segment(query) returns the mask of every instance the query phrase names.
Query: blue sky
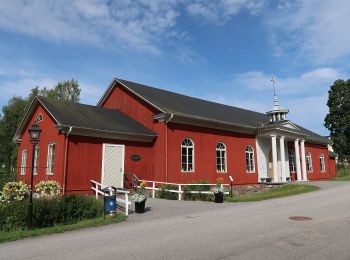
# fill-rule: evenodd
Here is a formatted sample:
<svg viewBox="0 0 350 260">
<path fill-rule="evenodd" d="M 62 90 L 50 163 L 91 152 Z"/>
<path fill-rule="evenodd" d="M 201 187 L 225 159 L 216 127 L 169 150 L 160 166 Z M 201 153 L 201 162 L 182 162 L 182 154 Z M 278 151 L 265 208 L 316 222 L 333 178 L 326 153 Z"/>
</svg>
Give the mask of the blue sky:
<svg viewBox="0 0 350 260">
<path fill-rule="evenodd" d="M 347 28 L 350 24 L 350 1 L 346 0 L 292 0 L 269 1 L 259 0 L 190 0 L 80 1 L 19 1 L 5 0 L 0 2 L 0 104 L 1 108 L 13 95 L 25 97 L 34 86 L 52 87 L 59 81 L 72 78 L 77 79 L 82 89 L 81 102 L 95 105 L 113 78 L 117 77 L 196 97 L 262 112 L 268 111 L 273 105 L 273 92 L 270 80 L 274 76 L 280 105 L 290 109 L 289 119 L 322 135 L 329 134 L 322 124 L 328 111 L 327 102 L 329 86 L 339 78 L 350 78 L 350 35 Z"/>
</svg>

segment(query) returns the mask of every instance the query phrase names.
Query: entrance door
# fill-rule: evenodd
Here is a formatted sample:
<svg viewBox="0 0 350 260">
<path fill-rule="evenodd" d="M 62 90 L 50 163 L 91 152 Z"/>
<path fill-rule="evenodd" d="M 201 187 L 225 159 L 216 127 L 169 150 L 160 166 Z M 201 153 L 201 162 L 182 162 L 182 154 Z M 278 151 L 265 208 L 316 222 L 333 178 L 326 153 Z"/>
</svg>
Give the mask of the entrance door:
<svg viewBox="0 0 350 260">
<path fill-rule="evenodd" d="M 119 188 L 123 188 L 124 180 L 124 154 L 125 146 L 123 145 L 107 144 L 103 144 L 102 165 L 102 169 L 101 184 L 108 186 L 113 186 Z"/>
</svg>

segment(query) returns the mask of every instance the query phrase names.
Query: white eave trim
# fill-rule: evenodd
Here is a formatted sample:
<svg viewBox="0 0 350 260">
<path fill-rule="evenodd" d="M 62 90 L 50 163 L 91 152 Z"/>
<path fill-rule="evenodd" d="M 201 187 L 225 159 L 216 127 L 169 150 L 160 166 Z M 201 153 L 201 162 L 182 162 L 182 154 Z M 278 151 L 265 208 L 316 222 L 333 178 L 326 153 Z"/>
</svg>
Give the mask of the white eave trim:
<svg viewBox="0 0 350 260">
<path fill-rule="evenodd" d="M 153 140 L 158 136 L 154 135 L 141 134 L 126 132 L 121 132 L 109 130 L 104 130 L 84 127 L 80 127 L 65 125 L 59 125 L 58 128 L 65 131 L 69 129 L 71 129 L 70 135 L 85 136 L 95 138 L 97 137 L 109 139 L 114 139 L 132 141 L 149 142 L 153 142 Z"/>
<path fill-rule="evenodd" d="M 58 125 L 59 123 L 58 121 L 53 115 L 41 101 L 37 96 L 35 96 L 32 101 L 23 118 L 18 128 L 17 129 L 15 134 L 12 140 L 13 142 L 17 142 L 20 140 L 20 136 L 24 135 L 23 134 L 24 126 L 34 113 L 34 109 L 36 104 L 39 103 L 44 109 L 54 120 Z"/>
</svg>

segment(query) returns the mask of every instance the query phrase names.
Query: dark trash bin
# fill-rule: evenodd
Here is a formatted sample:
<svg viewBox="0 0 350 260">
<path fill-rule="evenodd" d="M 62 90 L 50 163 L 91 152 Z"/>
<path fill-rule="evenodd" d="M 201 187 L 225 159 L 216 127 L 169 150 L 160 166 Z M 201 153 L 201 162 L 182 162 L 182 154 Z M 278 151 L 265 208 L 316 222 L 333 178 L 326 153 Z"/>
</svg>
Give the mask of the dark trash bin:
<svg viewBox="0 0 350 260">
<path fill-rule="evenodd" d="M 116 201 L 116 188 L 112 186 L 111 187 L 107 187 L 103 189 L 102 190 L 104 194 L 104 210 L 103 208 L 104 214 L 106 214 L 115 215 L 116 213 L 117 204 Z M 110 189 L 112 189 L 112 192 L 110 192 Z"/>
</svg>

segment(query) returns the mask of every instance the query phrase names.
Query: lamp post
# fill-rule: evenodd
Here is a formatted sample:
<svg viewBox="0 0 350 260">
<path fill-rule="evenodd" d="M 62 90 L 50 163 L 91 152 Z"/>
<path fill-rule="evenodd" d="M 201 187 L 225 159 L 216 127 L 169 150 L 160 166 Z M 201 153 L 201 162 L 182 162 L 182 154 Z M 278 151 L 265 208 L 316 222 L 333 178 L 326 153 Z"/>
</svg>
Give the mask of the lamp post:
<svg viewBox="0 0 350 260">
<path fill-rule="evenodd" d="M 32 218 L 33 206 L 32 202 L 33 196 L 33 184 L 34 172 L 35 146 L 39 143 L 41 130 L 36 122 L 32 125 L 32 127 L 28 129 L 29 134 L 30 138 L 30 141 L 32 145 L 32 167 L 31 171 L 30 188 L 30 192 L 28 210 L 28 217 L 27 221 L 28 229 L 32 229 Z"/>
</svg>

